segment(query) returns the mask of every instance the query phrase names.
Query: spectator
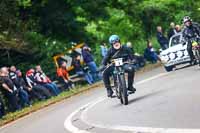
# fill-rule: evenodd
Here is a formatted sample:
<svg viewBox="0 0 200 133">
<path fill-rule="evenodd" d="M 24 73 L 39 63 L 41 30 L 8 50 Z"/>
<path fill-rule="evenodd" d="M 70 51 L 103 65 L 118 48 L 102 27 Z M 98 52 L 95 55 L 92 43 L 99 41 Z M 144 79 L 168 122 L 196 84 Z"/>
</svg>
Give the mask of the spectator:
<svg viewBox="0 0 200 133">
<path fill-rule="evenodd" d="M 140 66 L 139 64 L 140 62 L 139 61 L 141 60 L 137 60 L 141 57 L 137 55 L 135 55 L 135 54 L 132 43 L 131 42 L 127 42 L 126 45 L 130 50 L 131 48 L 131 52 L 132 52 L 136 62 L 134 65 L 135 70 L 139 70 Z"/>
<path fill-rule="evenodd" d="M 61 61 L 60 64 L 60 66 L 57 70 L 57 75 L 59 79 L 60 82 L 64 84 L 64 88 L 68 90 L 74 88 L 74 84 L 73 83 L 70 79 L 69 74 L 67 70 L 67 63 L 65 61 Z"/>
<path fill-rule="evenodd" d="M 3 101 L 1 100 L 1 96 L 0 99 L 0 119 L 5 115 L 5 111 Z"/>
<path fill-rule="evenodd" d="M 33 69 L 31 69 L 27 71 L 26 74 L 26 81 L 28 85 L 28 87 L 29 87 L 33 90 L 34 90 L 39 93 L 44 97 L 47 99 L 51 97 L 51 94 L 48 89 L 39 84 L 37 84 L 35 79 L 34 78 L 35 74 L 35 70 Z"/>
<path fill-rule="evenodd" d="M 163 33 L 162 28 L 161 26 L 157 26 L 157 39 L 162 49 L 164 50 L 168 48 L 168 41 L 166 37 L 165 37 Z"/>
<path fill-rule="evenodd" d="M 180 25 L 176 25 L 175 27 L 176 33 L 177 34 L 182 32 L 181 26 Z"/>
<path fill-rule="evenodd" d="M 126 46 L 131 49 L 131 50 L 133 53 L 134 55 L 134 52 L 135 54 L 134 49 L 131 42 L 127 42 Z"/>
<path fill-rule="evenodd" d="M 52 82 L 46 75 L 42 70 L 40 65 L 37 65 L 36 67 L 36 71 L 35 78 L 37 83 L 43 86 L 48 89 L 52 92 L 54 96 L 57 96 L 60 92 L 60 91 L 55 83 Z"/>
<path fill-rule="evenodd" d="M 148 39 L 147 43 L 147 47 L 144 52 L 144 56 L 146 59 L 146 60 L 151 62 L 152 63 L 157 63 L 158 58 L 159 60 L 158 56 L 155 51 L 153 47 L 152 48 L 152 44 Z"/>
<path fill-rule="evenodd" d="M 171 22 L 170 24 L 170 28 L 168 32 L 168 40 L 176 33 L 175 26 L 174 22 Z"/>
<path fill-rule="evenodd" d="M 19 70 L 17 71 L 16 72 L 16 73 L 18 77 L 20 86 L 24 88 L 22 89 L 25 89 L 28 93 L 29 94 L 31 99 L 38 99 L 42 100 L 43 99 L 42 95 L 39 94 L 41 93 L 39 93 L 30 87 L 29 88 L 22 76 L 22 74 L 20 70 Z"/>
<path fill-rule="evenodd" d="M 12 81 L 13 81 L 14 85 L 18 88 L 20 88 L 19 81 L 18 83 L 18 78 L 16 72 L 17 70 L 15 66 L 11 66 L 9 70 L 9 76 Z"/>
<path fill-rule="evenodd" d="M 91 72 L 91 74 L 95 82 L 96 81 L 100 79 L 100 78 L 97 71 L 97 66 L 95 62 L 92 54 L 91 53 L 91 48 L 90 48 L 86 45 L 84 45 L 82 49 L 82 54 L 84 62 L 86 63 L 89 68 L 89 69 Z"/>
<path fill-rule="evenodd" d="M 27 92 L 26 93 L 26 89 L 25 91 L 24 88 L 20 85 L 19 78 L 17 75 L 16 71 L 17 71 L 15 66 L 11 66 L 10 69 L 9 76 L 11 80 L 12 80 L 14 84 L 17 89 L 18 94 L 20 99 L 21 104 L 23 107 L 29 105 L 30 105 L 29 96 Z"/>
<path fill-rule="evenodd" d="M 0 76 L 1 86 L 3 87 L 3 91 L 2 91 L 5 96 L 8 100 L 9 107 L 10 111 L 14 112 L 15 111 L 20 109 L 20 106 L 17 101 L 18 101 L 17 96 L 17 90 L 15 86 L 14 85 L 14 84 L 11 79 L 10 80 L 8 73 L 9 75 L 8 68 L 4 67 L 3 66 L 0 70 Z"/>
<path fill-rule="evenodd" d="M 75 67 L 76 74 L 82 77 L 83 76 L 88 83 L 89 85 L 90 83 L 90 85 L 94 83 L 94 81 L 92 77 L 88 71 L 86 70 L 84 70 L 84 69 L 81 65 L 80 59 L 81 61 L 81 55 L 79 54 L 78 53 L 75 57 L 73 64 Z"/>
<path fill-rule="evenodd" d="M 101 54 L 103 58 L 106 56 L 108 50 L 106 44 L 107 43 L 101 43 L 100 49 L 101 47 Z"/>
</svg>

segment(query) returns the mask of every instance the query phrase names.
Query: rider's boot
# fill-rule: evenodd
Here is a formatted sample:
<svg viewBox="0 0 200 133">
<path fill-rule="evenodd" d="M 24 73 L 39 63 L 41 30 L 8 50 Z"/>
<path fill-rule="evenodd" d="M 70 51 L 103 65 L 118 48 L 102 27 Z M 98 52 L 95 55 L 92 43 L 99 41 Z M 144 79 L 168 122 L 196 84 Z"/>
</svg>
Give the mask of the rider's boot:
<svg viewBox="0 0 200 133">
<path fill-rule="evenodd" d="M 193 61 L 193 65 L 197 65 L 197 60 L 195 58 Z"/>
<path fill-rule="evenodd" d="M 137 89 L 132 86 L 131 86 L 129 88 L 128 86 L 128 90 L 131 92 L 129 93 L 135 93 L 136 90 Z"/>
<path fill-rule="evenodd" d="M 113 92 L 111 88 L 107 88 L 107 95 L 108 97 L 112 97 L 113 93 Z"/>
</svg>

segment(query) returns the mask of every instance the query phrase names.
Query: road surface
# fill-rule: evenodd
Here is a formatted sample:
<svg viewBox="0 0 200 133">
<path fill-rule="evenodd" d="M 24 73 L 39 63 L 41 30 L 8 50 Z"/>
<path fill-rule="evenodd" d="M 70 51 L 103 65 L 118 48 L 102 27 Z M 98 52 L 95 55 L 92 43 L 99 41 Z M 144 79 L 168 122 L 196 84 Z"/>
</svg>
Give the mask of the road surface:
<svg viewBox="0 0 200 133">
<path fill-rule="evenodd" d="M 142 73 L 136 75 L 136 81 L 135 86 L 138 91 L 134 94 L 129 96 L 129 103 L 127 106 L 121 105 L 118 99 L 114 98 L 106 98 L 106 93 L 104 88 L 97 88 L 79 95 L 73 97 L 51 106 L 41 110 L 12 123 L 0 128 L 0 133 L 71 133 L 69 132 L 78 133 L 172 133 L 176 132 L 184 133 L 182 132 L 193 133 L 191 132 L 200 133 L 200 103 L 199 105 L 200 97 L 200 89 L 199 85 L 200 77 L 200 67 L 196 66 L 182 68 L 167 74 L 162 67 L 157 68 L 149 72 Z"/>
</svg>

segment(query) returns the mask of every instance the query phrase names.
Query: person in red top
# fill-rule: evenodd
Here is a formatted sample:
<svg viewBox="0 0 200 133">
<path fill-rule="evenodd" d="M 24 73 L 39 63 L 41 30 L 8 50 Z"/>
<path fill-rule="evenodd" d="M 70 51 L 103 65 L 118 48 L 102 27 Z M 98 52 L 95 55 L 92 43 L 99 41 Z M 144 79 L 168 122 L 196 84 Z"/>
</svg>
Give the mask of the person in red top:
<svg viewBox="0 0 200 133">
<path fill-rule="evenodd" d="M 38 66 L 37 64 L 36 68 L 35 72 L 36 72 L 34 77 L 36 81 L 36 83 L 37 83 L 43 86 L 51 91 L 54 96 L 57 96 L 60 92 L 60 91 L 56 84 L 51 81 L 42 70 L 39 64 Z"/>
<path fill-rule="evenodd" d="M 60 82 L 64 84 L 64 88 L 68 90 L 74 88 L 74 84 L 73 83 L 70 79 L 69 74 L 66 67 L 67 67 L 67 63 L 65 61 L 61 61 L 60 63 L 60 67 L 57 69 L 57 73 L 58 79 Z"/>
</svg>

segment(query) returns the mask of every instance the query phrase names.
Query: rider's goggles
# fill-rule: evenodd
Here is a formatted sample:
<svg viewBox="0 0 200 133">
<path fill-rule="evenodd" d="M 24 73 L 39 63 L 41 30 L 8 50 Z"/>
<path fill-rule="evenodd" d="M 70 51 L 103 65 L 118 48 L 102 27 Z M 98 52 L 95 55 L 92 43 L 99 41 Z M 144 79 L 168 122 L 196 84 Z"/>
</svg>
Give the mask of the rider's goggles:
<svg viewBox="0 0 200 133">
<path fill-rule="evenodd" d="M 112 42 L 112 46 L 113 45 L 117 43 L 119 43 L 119 40 L 116 40 Z"/>
</svg>

